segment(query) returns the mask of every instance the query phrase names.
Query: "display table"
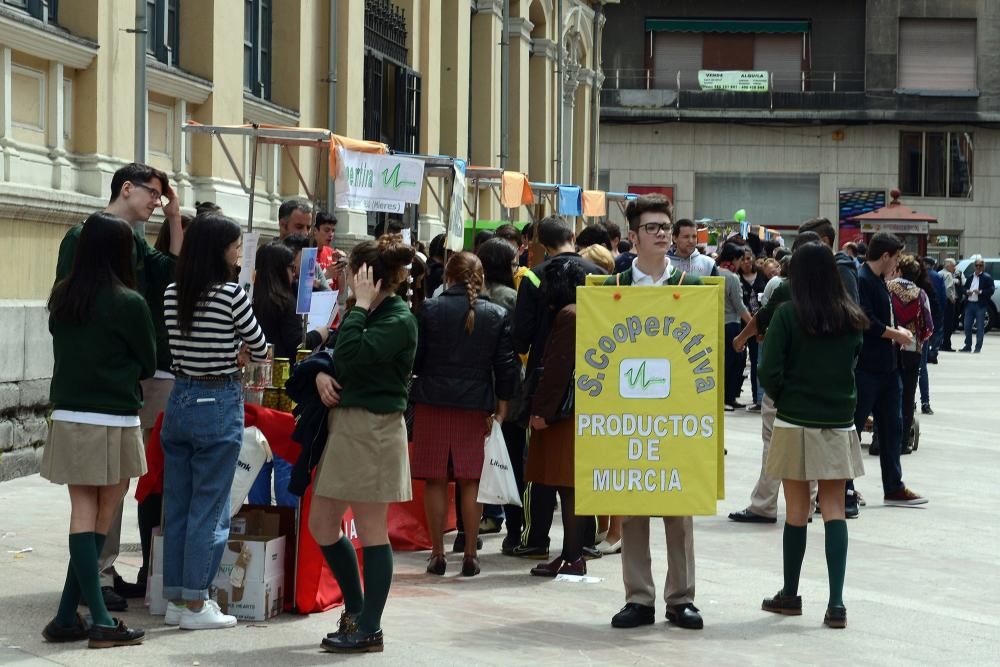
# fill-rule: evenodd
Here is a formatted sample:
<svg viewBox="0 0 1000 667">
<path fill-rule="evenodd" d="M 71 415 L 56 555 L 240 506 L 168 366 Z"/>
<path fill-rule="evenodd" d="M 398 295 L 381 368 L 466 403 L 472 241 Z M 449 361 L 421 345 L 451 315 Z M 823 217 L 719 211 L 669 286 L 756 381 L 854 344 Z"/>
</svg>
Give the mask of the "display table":
<svg viewBox="0 0 1000 667">
<path fill-rule="evenodd" d="M 311 492 L 302 498 L 297 520 L 289 521 L 293 534 L 288 536 L 288 551 L 285 562 L 295 564 L 286 571 L 286 590 L 295 591 L 285 602 L 285 608 L 302 614 L 324 611 L 342 602 L 342 596 L 317 544 L 308 530 L 308 520 L 311 502 Z M 413 480 L 413 498 L 410 502 L 390 504 L 388 515 L 388 529 L 390 541 L 394 550 L 406 551 L 425 550 L 431 548 L 423 502 L 424 481 Z M 248 404 L 245 407 L 245 427 L 255 426 L 263 433 L 274 455 L 294 464 L 301 448 L 292 438 L 295 422 L 292 414 Z M 136 499 L 140 502 L 152 493 L 163 493 L 163 456 L 160 441 L 162 413 L 157 420 L 146 448 L 148 472 L 139 481 L 136 491 Z M 360 542 L 354 529 L 352 512 L 348 511 L 344 518 L 344 533 L 349 536 L 358 552 L 358 559 L 363 568 Z M 445 531 L 455 529 L 455 511 L 452 504 L 445 525 Z M 449 491 L 449 500 L 454 495 Z"/>
</svg>

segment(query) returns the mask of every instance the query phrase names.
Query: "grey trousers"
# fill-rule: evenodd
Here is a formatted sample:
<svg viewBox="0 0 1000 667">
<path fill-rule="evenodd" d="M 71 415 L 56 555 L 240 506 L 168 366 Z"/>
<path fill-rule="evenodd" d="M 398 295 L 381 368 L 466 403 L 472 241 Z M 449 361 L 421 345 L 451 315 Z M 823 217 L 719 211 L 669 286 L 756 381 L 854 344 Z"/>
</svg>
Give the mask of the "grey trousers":
<svg viewBox="0 0 1000 667">
<path fill-rule="evenodd" d="M 765 472 L 767 458 L 776 417 L 776 407 L 772 399 L 765 394 L 763 398 L 761 411 L 762 419 L 762 460 L 760 474 L 751 496 L 751 503 L 747 509 L 757 515 L 776 519 L 778 498 L 780 492 L 781 480 L 776 480 L 767 476 Z M 810 484 L 811 501 L 815 508 L 818 485 L 813 480 Z"/>
<path fill-rule="evenodd" d="M 652 572 L 652 563 L 649 543 L 651 518 L 644 516 L 629 516 L 623 518 L 622 535 L 622 569 L 627 603 L 636 603 L 651 607 L 655 606 L 656 592 Z M 692 603 L 695 595 L 695 561 L 693 543 L 693 518 L 689 517 L 662 517 L 666 535 L 668 569 L 664 592 L 664 598 L 668 606 Z"/>
</svg>

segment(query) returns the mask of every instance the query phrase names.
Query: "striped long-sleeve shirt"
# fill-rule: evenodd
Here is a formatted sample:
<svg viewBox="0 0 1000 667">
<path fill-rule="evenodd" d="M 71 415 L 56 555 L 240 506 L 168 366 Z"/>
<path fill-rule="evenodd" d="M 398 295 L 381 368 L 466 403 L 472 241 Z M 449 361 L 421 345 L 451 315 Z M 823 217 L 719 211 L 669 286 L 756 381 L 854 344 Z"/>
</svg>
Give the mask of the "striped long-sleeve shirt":
<svg viewBox="0 0 1000 667">
<path fill-rule="evenodd" d="M 190 334 L 181 334 L 178 318 L 178 306 L 176 284 L 172 283 L 166 289 L 164 300 L 164 311 L 174 372 L 190 376 L 221 375 L 238 372 L 237 358 L 241 342 L 246 344 L 253 360 L 264 360 L 266 356 L 266 339 L 254 316 L 251 303 L 246 293 L 238 284 L 229 282 L 213 287 L 196 309 Z"/>
</svg>

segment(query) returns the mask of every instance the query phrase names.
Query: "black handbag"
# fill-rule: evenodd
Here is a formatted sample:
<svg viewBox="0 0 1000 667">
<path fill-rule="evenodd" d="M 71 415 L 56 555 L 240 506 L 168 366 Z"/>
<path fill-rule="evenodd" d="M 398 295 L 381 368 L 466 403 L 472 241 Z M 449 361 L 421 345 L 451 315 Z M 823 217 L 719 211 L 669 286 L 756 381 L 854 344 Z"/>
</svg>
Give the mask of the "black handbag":
<svg viewBox="0 0 1000 667">
<path fill-rule="evenodd" d="M 571 377 L 557 413 L 554 420 L 556 422 L 574 418 L 575 409 L 575 375 Z"/>
</svg>

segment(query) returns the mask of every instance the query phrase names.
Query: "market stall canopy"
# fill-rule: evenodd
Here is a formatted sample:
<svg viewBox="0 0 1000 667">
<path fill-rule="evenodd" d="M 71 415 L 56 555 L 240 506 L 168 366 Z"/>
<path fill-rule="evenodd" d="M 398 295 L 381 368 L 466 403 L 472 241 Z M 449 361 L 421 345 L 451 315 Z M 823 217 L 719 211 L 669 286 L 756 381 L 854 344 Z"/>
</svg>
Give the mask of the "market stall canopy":
<svg viewBox="0 0 1000 667">
<path fill-rule="evenodd" d="M 939 222 L 935 216 L 918 212 L 899 201 L 900 193 L 899 189 L 894 189 L 890 192 L 891 200 L 888 205 L 877 210 L 850 218 L 849 221 L 858 222 L 861 226 L 862 232 L 867 233 L 885 232 L 907 234 L 929 234 L 929 224 Z"/>
</svg>

